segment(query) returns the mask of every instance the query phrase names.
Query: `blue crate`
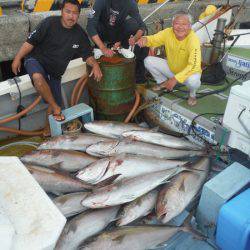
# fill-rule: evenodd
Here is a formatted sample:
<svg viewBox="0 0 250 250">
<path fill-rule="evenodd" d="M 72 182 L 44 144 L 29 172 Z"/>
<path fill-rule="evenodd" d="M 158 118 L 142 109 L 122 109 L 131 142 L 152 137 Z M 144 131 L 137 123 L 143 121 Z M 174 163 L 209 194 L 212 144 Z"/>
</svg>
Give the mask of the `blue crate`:
<svg viewBox="0 0 250 250">
<path fill-rule="evenodd" d="M 219 213 L 217 226 L 216 239 L 216 244 L 223 250 L 250 250 L 250 188 L 249 188 L 222 206 Z"/>
<path fill-rule="evenodd" d="M 221 207 L 229 200 L 248 185 L 250 178 L 250 170 L 247 168 L 236 162 L 228 167 L 216 176 L 210 180 L 203 186 L 202 193 L 197 210 L 196 219 L 198 224 L 198 228 L 203 232 L 203 234 L 212 239 L 214 239 L 218 215 Z"/>
<path fill-rule="evenodd" d="M 74 106 L 64 110 L 62 110 L 63 115 L 64 113 L 65 119 L 65 120 L 61 122 L 56 121 L 51 114 L 49 117 L 49 121 L 51 133 L 51 136 L 57 136 L 62 134 L 62 125 L 73 120 L 77 118 L 81 118 L 82 122 L 85 123 L 93 121 L 94 117 L 93 116 L 93 109 L 87 105 L 83 103 L 81 103 Z"/>
</svg>

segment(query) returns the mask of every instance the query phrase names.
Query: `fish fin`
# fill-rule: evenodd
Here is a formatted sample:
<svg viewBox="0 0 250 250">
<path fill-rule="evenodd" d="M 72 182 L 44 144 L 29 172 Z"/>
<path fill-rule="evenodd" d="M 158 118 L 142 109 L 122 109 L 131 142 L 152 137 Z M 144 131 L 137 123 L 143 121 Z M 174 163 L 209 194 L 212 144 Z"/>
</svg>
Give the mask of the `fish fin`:
<svg viewBox="0 0 250 250">
<path fill-rule="evenodd" d="M 185 192 L 185 179 L 182 179 L 181 186 L 180 184 L 179 190 Z"/>
<path fill-rule="evenodd" d="M 105 175 L 110 167 L 111 161 L 109 159 L 109 162 L 102 176 L 102 177 L 105 176 Z"/>
<path fill-rule="evenodd" d="M 104 187 L 113 183 L 121 174 L 117 174 L 115 175 L 114 175 L 102 181 L 98 182 L 95 186 L 98 188 Z"/>
<path fill-rule="evenodd" d="M 162 181 L 160 185 L 162 184 L 171 183 L 171 182 L 172 181 L 168 180 L 174 176 L 170 176 L 168 177 Z"/>
<path fill-rule="evenodd" d="M 193 172 L 197 172 L 195 171 L 203 172 L 207 170 L 205 170 L 197 169 L 193 167 L 189 168 L 191 167 L 186 167 L 184 166 L 185 164 L 182 166 L 181 165 L 181 169 L 180 172 L 184 171 Z"/>
<path fill-rule="evenodd" d="M 59 196 L 63 195 L 63 193 L 55 191 L 50 191 L 51 193 L 57 196 Z"/>
<path fill-rule="evenodd" d="M 158 126 L 151 128 L 150 131 L 153 132 L 159 132 L 159 126 Z"/>
<path fill-rule="evenodd" d="M 192 162 L 188 161 L 190 162 L 186 162 L 185 164 L 181 165 L 181 167 L 190 168 L 192 167 Z"/>
<path fill-rule="evenodd" d="M 116 237 L 112 238 L 112 241 L 116 241 L 120 243 L 122 242 L 125 236 L 125 234 L 121 234 L 123 235 L 114 236 Z"/>
<path fill-rule="evenodd" d="M 63 161 L 56 163 L 48 166 L 51 168 L 55 168 L 53 169 L 61 170 L 62 172 L 61 166 L 63 162 Z"/>
<path fill-rule="evenodd" d="M 194 229 L 193 228 L 191 225 L 191 221 L 195 212 L 195 210 L 192 210 L 184 221 L 183 224 L 182 228 L 181 226 L 182 231 L 187 232 L 188 232 L 192 233 L 193 237 L 199 240 L 203 240 L 203 241 L 207 239 L 207 238 L 198 231 Z"/>
<path fill-rule="evenodd" d="M 121 216 L 117 215 L 119 216 L 117 216 L 110 221 L 111 222 L 115 222 L 121 219 L 123 217 Z"/>
</svg>

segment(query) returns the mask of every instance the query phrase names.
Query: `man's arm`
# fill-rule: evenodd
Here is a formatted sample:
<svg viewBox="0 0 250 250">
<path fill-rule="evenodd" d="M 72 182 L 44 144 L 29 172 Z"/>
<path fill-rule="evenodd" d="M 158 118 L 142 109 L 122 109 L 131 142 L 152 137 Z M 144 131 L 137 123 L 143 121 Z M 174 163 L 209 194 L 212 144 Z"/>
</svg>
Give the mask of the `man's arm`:
<svg viewBox="0 0 250 250">
<path fill-rule="evenodd" d="M 27 39 L 27 40 L 22 46 L 15 57 L 12 64 L 12 71 L 16 76 L 19 71 L 20 73 L 21 64 L 21 60 L 28 54 L 33 50 L 33 48 L 43 41 L 47 33 L 47 31 L 50 26 L 50 18 L 47 18 L 40 22 L 34 31 L 30 33 L 30 34 Z"/>
<path fill-rule="evenodd" d="M 146 29 L 146 26 L 141 17 L 139 11 L 137 3 L 134 0 L 131 4 L 131 8 L 129 13 L 130 17 L 134 18 L 137 22 L 139 27 L 139 29 L 134 36 L 131 36 L 129 40 L 129 45 L 134 46 L 137 41 L 142 37 Z"/>
<path fill-rule="evenodd" d="M 33 45 L 27 42 L 25 42 L 20 49 L 16 55 L 13 61 L 12 66 L 12 72 L 16 75 L 20 72 L 21 66 L 21 61 L 25 56 L 31 52 L 34 47 Z"/>
<path fill-rule="evenodd" d="M 100 17 L 103 10 L 105 10 L 105 1 L 103 0 L 96 0 L 93 7 L 93 13 L 90 13 L 88 17 L 88 20 L 86 29 L 88 34 L 96 45 L 97 45 L 105 56 L 112 57 L 114 54 L 114 52 L 106 47 L 102 40 L 100 38 L 97 31 L 97 28 L 100 21 Z"/>
<path fill-rule="evenodd" d="M 91 37 L 93 41 L 100 49 L 104 55 L 108 57 L 111 57 L 116 53 L 112 50 L 107 48 L 103 42 L 100 38 L 98 34 L 95 35 Z"/>
<path fill-rule="evenodd" d="M 97 81 L 100 81 L 102 77 L 103 76 L 100 68 L 99 65 L 93 56 L 91 56 L 87 58 L 86 61 L 87 64 L 92 67 L 92 70 L 89 76 L 90 76 L 94 75 L 94 79 Z"/>
<path fill-rule="evenodd" d="M 130 36 L 129 41 L 128 41 L 130 46 L 134 46 L 139 39 L 143 36 L 144 32 L 144 30 L 139 29 L 134 36 Z"/>
</svg>

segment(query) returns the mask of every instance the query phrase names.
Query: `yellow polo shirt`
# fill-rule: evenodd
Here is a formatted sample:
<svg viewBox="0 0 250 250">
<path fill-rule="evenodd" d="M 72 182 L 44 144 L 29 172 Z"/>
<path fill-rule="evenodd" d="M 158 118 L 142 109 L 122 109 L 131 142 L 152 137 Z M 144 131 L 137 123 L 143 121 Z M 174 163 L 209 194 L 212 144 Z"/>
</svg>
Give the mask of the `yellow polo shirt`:
<svg viewBox="0 0 250 250">
<path fill-rule="evenodd" d="M 177 40 L 172 28 L 168 28 L 162 31 L 161 31 L 154 35 L 146 36 L 147 40 L 147 47 L 157 47 L 163 45 L 165 46 L 165 49 L 168 63 L 170 70 L 174 73 L 176 78 L 178 82 L 183 83 L 187 78 L 195 73 L 202 73 L 201 66 L 201 48 L 199 39 L 193 30 L 191 30 L 187 37 L 181 41 Z"/>
</svg>

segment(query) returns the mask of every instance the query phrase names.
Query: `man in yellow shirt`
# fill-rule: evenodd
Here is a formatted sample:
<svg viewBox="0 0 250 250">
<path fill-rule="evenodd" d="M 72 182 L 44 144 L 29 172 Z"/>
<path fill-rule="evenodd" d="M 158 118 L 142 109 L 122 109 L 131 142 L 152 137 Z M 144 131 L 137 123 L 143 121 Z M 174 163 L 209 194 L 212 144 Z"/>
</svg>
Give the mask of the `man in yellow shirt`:
<svg viewBox="0 0 250 250">
<path fill-rule="evenodd" d="M 136 43 L 141 47 L 157 47 L 163 45 L 165 46 L 166 55 L 166 59 L 150 56 L 146 57 L 144 61 L 145 66 L 159 85 L 153 89 L 158 90 L 164 88 L 171 91 L 175 87 L 178 82 L 185 84 L 190 91 L 188 103 L 191 107 L 197 104 L 196 93 L 201 84 L 201 51 L 199 39 L 191 28 L 192 22 L 192 18 L 188 13 L 181 11 L 174 15 L 172 22 L 172 28 L 168 28 L 153 35 L 143 37 Z"/>
</svg>

